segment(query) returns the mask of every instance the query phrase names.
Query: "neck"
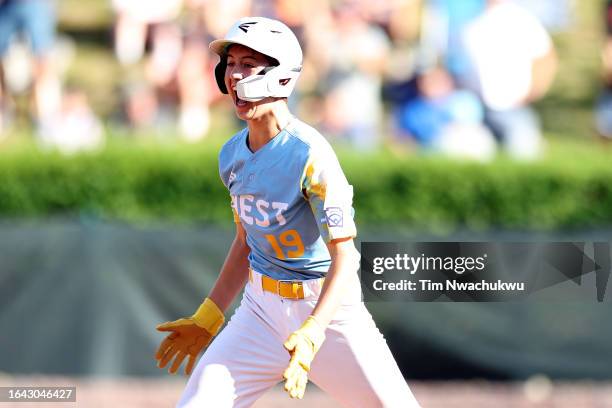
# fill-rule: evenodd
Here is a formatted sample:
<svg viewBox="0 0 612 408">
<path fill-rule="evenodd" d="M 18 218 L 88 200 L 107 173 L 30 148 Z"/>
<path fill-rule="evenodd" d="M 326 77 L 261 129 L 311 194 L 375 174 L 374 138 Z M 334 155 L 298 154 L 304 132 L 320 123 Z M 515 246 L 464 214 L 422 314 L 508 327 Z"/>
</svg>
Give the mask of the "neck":
<svg viewBox="0 0 612 408">
<path fill-rule="evenodd" d="M 249 136 L 248 135 L 250 149 L 254 152 L 258 150 L 278 134 L 289 122 L 292 116 L 285 102 L 280 100 L 275 102 L 270 110 L 256 119 L 252 119 L 247 121 Z"/>
</svg>

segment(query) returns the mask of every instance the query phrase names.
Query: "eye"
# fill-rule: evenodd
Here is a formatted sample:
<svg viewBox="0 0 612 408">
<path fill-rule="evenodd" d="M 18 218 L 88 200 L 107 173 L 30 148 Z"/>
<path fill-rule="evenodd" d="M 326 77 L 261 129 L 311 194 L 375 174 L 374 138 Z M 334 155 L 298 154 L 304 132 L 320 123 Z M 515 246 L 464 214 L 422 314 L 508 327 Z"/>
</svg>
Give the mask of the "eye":
<svg viewBox="0 0 612 408">
<path fill-rule="evenodd" d="M 232 60 L 232 62 L 228 62 L 227 65 L 227 67 L 231 67 L 235 66 L 235 64 Z"/>
<path fill-rule="evenodd" d="M 248 63 L 244 63 L 244 66 L 247 68 L 254 68 L 255 66 L 254 64 Z"/>
</svg>

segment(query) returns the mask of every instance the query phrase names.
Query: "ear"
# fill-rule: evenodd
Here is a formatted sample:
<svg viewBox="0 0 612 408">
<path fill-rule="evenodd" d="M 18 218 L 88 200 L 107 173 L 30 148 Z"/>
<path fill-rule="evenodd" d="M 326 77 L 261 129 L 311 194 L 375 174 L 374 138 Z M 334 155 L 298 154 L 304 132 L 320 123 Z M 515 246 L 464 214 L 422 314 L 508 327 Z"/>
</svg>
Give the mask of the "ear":
<svg viewBox="0 0 612 408">
<path fill-rule="evenodd" d="M 218 86 L 220 90 L 223 94 L 228 94 L 228 90 L 227 89 L 224 81 L 225 73 L 227 65 L 227 57 L 223 57 L 219 60 L 221 61 L 216 65 L 215 70 L 215 78 Z"/>
</svg>

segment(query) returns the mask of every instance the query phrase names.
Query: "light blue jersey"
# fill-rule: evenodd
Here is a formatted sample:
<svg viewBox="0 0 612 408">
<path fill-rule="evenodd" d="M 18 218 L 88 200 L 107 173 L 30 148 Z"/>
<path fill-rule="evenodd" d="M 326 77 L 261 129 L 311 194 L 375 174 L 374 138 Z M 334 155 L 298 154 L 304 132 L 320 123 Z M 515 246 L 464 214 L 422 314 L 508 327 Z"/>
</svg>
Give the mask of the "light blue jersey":
<svg viewBox="0 0 612 408">
<path fill-rule="evenodd" d="M 237 133 L 222 148 L 219 157 L 219 167 L 221 179 L 230 192 L 235 222 L 241 223 L 247 234 L 247 242 L 251 250 L 249 257 L 251 268 L 274 279 L 299 280 L 318 278 L 326 274 L 331 262 L 326 243 L 334 239 L 356 236 L 356 229 L 353 219 L 352 190 L 329 143 L 319 132 L 294 117 L 279 134 L 254 153 L 247 146 L 248 127 Z"/>
</svg>

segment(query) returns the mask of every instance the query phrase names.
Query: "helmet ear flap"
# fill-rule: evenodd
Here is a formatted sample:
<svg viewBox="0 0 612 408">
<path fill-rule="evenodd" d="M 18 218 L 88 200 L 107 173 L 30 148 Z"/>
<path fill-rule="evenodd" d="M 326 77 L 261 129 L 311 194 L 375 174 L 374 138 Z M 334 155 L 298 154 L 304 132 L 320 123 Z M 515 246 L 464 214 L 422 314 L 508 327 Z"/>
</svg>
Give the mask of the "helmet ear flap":
<svg viewBox="0 0 612 408">
<path fill-rule="evenodd" d="M 226 57 L 222 57 L 219 62 L 215 67 L 215 78 L 218 86 L 220 90 L 223 94 L 228 94 L 228 90 L 227 89 L 224 81 L 225 73 L 227 65 L 227 59 Z"/>
</svg>

